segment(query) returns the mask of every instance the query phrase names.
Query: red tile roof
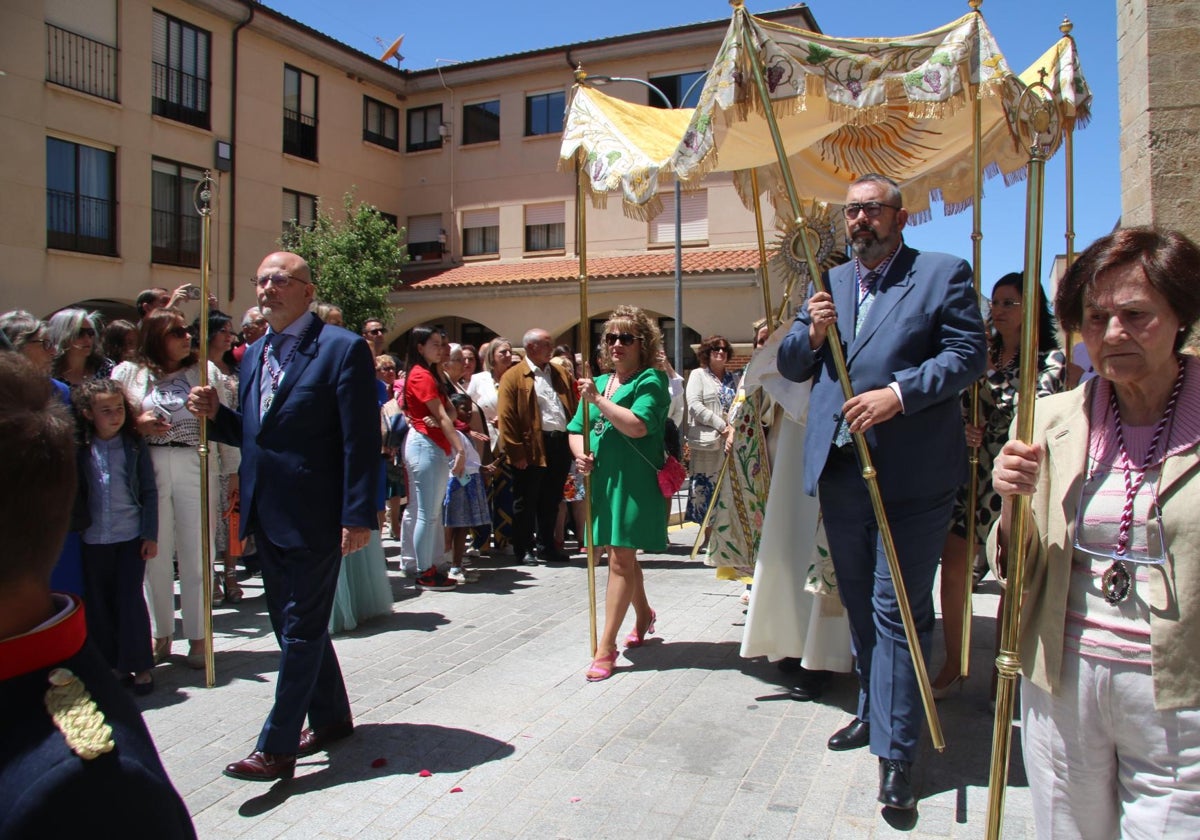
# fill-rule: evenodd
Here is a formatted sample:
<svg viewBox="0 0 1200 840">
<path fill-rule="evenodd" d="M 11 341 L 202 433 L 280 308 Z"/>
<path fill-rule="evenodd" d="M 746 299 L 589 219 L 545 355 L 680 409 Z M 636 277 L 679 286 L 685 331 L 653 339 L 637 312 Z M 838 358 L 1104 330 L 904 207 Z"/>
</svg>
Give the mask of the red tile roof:
<svg viewBox="0 0 1200 840">
<path fill-rule="evenodd" d="M 528 259 L 517 262 L 502 263 L 493 261 L 473 262 L 430 273 L 423 271 L 404 272 L 409 279 L 401 289 L 409 291 L 500 285 L 530 285 L 578 280 L 579 266 L 577 258 Z M 594 257 L 588 259 L 588 280 L 597 280 L 639 277 L 674 276 L 674 250 L 665 250 L 622 256 Z M 682 272 L 687 275 L 733 273 L 742 273 L 757 270 L 759 261 L 757 249 L 684 251 L 682 255 Z"/>
</svg>

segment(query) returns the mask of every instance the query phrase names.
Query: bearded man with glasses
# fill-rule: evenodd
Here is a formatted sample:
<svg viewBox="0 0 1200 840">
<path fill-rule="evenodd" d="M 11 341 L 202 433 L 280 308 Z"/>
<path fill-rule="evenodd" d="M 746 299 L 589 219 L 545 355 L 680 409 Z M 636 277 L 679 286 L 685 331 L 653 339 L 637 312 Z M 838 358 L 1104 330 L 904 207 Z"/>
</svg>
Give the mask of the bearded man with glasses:
<svg viewBox="0 0 1200 840">
<path fill-rule="evenodd" d="M 854 259 L 827 272 L 827 291 L 810 295 L 777 354 L 779 371 L 791 381 L 812 383 L 804 452 L 804 491 L 819 496 L 838 586 L 850 620 L 860 686 L 856 718 L 828 740 L 832 751 L 868 746 L 880 763 L 880 803 L 903 811 L 916 807 L 910 776 L 923 718 L 918 686 L 890 573 L 851 433 L 864 433 L 872 456 L 922 650 L 927 657 L 934 621 L 932 586 L 940 553 L 948 530 L 955 493 L 967 475 L 966 445 L 958 395 L 985 371 L 988 349 L 969 264 L 951 255 L 918 251 L 903 244 L 902 232 L 908 217 L 898 185 L 880 174 L 866 174 L 849 185 L 844 214 Z M 826 341 L 830 325 L 837 324 L 855 396 L 845 400 Z"/>
<path fill-rule="evenodd" d="M 325 324 L 309 310 L 314 294 L 309 265 L 298 255 L 282 251 L 267 256 L 252 279 L 260 308 L 271 329 L 247 350 L 240 369 L 239 413 L 218 404 L 213 387 L 192 389 L 188 408 L 212 421 L 212 438 L 241 447 L 241 537 L 254 534 L 273 628 L 282 648 L 275 702 L 251 755 L 226 767 L 224 774 L 253 782 L 292 778 L 297 757 L 312 754 L 353 733 L 353 725 L 348 697 L 328 627 L 342 557 L 367 545 L 370 530 L 378 527 L 375 496 L 381 443 L 373 357 L 367 344 L 347 330 Z"/>
</svg>

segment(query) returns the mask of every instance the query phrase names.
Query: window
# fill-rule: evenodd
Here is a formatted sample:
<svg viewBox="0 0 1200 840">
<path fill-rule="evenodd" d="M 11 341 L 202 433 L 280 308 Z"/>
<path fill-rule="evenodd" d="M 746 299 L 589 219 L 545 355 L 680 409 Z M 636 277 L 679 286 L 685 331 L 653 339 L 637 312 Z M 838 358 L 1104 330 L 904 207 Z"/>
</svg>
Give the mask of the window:
<svg viewBox="0 0 1200 840">
<path fill-rule="evenodd" d="M 500 136 L 500 100 L 492 100 L 463 106 L 463 145 L 498 141 Z"/>
<path fill-rule="evenodd" d="M 284 189 L 282 209 L 283 231 L 285 236 L 292 232 L 296 227 L 311 229 L 315 223 L 316 215 L 316 196 Z"/>
<path fill-rule="evenodd" d="M 497 208 L 463 211 L 463 256 L 499 255 L 499 212 Z"/>
<path fill-rule="evenodd" d="M 698 104 L 700 92 L 704 85 L 697 81 L 704 76 L 706 71 L 690 72 L 649 78 L 649 82 L 665 94 L 674 108 L 685 107 L 694 107 Z M 660 98 L 654 92 L 647 90 L 649 104 L 654 107 L 664 107 Z M 686 94 L 686 101 L 680 100 Z"/>
<path fill-rule="evenodd" d="M 442 105 L 439 104 L 417 108 L 411 108 L 407 110 L 407 133 L 406 152 L 412 152 L 441 148 L 443 143 L 442 134 Z"/>
<path fill-rule="evenodd" d="M 46 78 L 49 82 L 115 102 L 119 101 L 118 88 L 117 14 L 116 0 L 87 0 L 86 4 L 69 0 L 45 0 L 44 6 L 46 38 Z"/>
<path fill-rule="evenodd" d="M 706 242 L 708 237 L 707 192 L 703 190 L 693 192 L 683 192 L 681 198 L 681 244 Z M 675 196 L 673 191 L 661 193 L 663 211 L 650 222 L 649 240 L 651 244 L 675 244 Z"/>
<path fill-rule="evenodd" d="M 407 252 L 412 262 L 440 261 L 444 257 L 445 241 L 445 233 L 442 227 L 442 218 L 440 214 L 408 216 L 407 233 Z"/>
<path fill-rule="evenodd" d="M 554 251 L 564 251 L 565 212 L 563 203 L 542 205 L 534 205 L 525 208 L 525 252 Z"/>
<path fill-rule="evenodd" d="M 203 179 L 203 171 L 164 160 L 154 159 L 152 163 L 151 197 L 152 201 L 152 262 L 195 267 L 200 267 L 201 218 L 194 206 L 194 186 Z"/>
<path fill-rule="evenodd" d="M 378 211 L 380 216 L 392 226 L 393 230 L 398 229 L 398 217 L 394 214 L 387 213 L 382 211 Z"/>
<path fill-rule="evenodd" d="M 48 137 L 46 143 L 47 225 L 47 247 L 105 255 L 116 255 L 115 152 Z"/>
<path fill-rule="evenodd" d="M 154 114 L 206 129 L 210 128 L 210 33 L 156 11 L 153 15 L 152 48 L 152 110 Z"/>
<path fill-rule="evenodd" d="M 526 96 L 525 136 L 532 136 L 561 133 L 565 114 L 565 94 L 562 90 Z"/>
<path fill-rule="evenodd" d="M 363 140 L 394 150 L 398 150 L 398 109 L 368 97 L 364 96 L 363 101 Z"/>
<path fill-rule="evenodd" d="M 317 76 L 285 65 L 284 72 L 284 100 L 283 149 L 285 153 L 317 161 Z"/>
</svg>

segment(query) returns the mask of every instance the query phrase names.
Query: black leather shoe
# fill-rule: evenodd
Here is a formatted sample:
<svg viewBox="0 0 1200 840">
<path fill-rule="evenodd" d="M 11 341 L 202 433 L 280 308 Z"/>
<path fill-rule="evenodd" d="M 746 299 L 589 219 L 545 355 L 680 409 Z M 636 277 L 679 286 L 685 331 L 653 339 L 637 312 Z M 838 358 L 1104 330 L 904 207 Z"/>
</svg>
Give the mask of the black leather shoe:
<svg viewBox="0 0 1200 840">
<path fill-rule="evenodd" d="M 523 555 L 522 562 L 524 566 L 535 566 L 539 565 L 537 556 L 532 552 L 527 552 Z"/>
<path fill-rule="evenodd" d="M 905 761 L 879 758 L 880 783 L 878 801 L 887 807 L 899 810 L 913 810 L 916 805 L 916 799 L 913 793 L 909 777 L 912 764 Z"/>
<path fill-rule="evenodd" d="M 828 749 L 835 751 L 845 751 L 864 747 L 869 744 L 870 734 L 869 724 L 856 718 L 850 724 L 834 733 L 827 742 Z"/>
<path fill-rule="evenodd" d="M 354 727 L 352 720 L 348 719 L 341 722 L 321 727 L 306 728 L 301 732 L 298 746 L 297 755 L 303 757 L 325 750 L 334 742 L 348 737 L 353 733 Z"/>
<path fill-rule="evenodd" d="M 248 781 L 273 781 L 293 778 L 295 769 L 295 756 L 289 755 L 264 753 L 256 750 L 244 759 L 229 765 L 224 769 L 224 775 Z"/>
<path fill-rule="evenodd" d="M 800 666 L 798 670 L 796 684 L 791 687 L 789 694 L 792 699 L 801 702 L 807 702 L 819 699 L 823 695 L 823 690 L 830 678 L 830 672 L 809 670 Z"/>
</svg>

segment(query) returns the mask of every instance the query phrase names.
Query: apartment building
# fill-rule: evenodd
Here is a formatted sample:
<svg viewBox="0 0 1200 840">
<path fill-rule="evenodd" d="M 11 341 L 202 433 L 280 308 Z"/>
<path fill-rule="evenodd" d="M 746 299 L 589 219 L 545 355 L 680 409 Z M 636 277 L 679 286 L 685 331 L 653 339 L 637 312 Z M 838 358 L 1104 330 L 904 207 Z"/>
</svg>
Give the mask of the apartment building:
<svg viewBox="0 0 1200 840">
<path fill-rule="evenodd" d="M 635 77 L 653 83 L 675 106 L 690 89 L 693 98 L 729 24 L 727 19 L 411 71 L 376 60 L 259 3 L 238 0 L 9 0 L 0 32 L 0 134 L 7 142 L 0 163 L 0 310 L 23 307 L 44 315 L 73 304 L 120 312 L 145 287 L 199 282 L 201 220 L 192 199 L 196 183 L 208 169 L 216 184 L 212 206 L 212 283 L 222 307 L 236 313 L 254 301 L 248 278 L 287 225 L 310 223 L 319 200 L 340 211 L 341 196 L 350 189 L 406 228 L 411 261 L 395 291 L 394 341 L 419 322 L 440 323 L 454 339 L 478 342 L 498 333 L 514 338 L 535 323 L 573 342 L 580 322 L 574 175 L 557 169 L 563 114 L 577 65 L 593 76 Z M 744 339 L 761 311 L 753 214 L 741 205 L 727 176 L 714 176 L 681 199 L 685 316 L 689 337 L 717 332 Z M 649 308 L 673 330 L 674 251 L 673 196 L 667 194 L 664 214 L 649 222 L 625 218 L 616 199 L 606 209 L 587 208 L 591 321 L 623 302 Z M 659 95 L 637 83 L 613 82 L 606 91 L 638 102 L 655 102 Z M 791 25 L 817 27 L 805 6 L 762 15 Z"/>
</svg>

